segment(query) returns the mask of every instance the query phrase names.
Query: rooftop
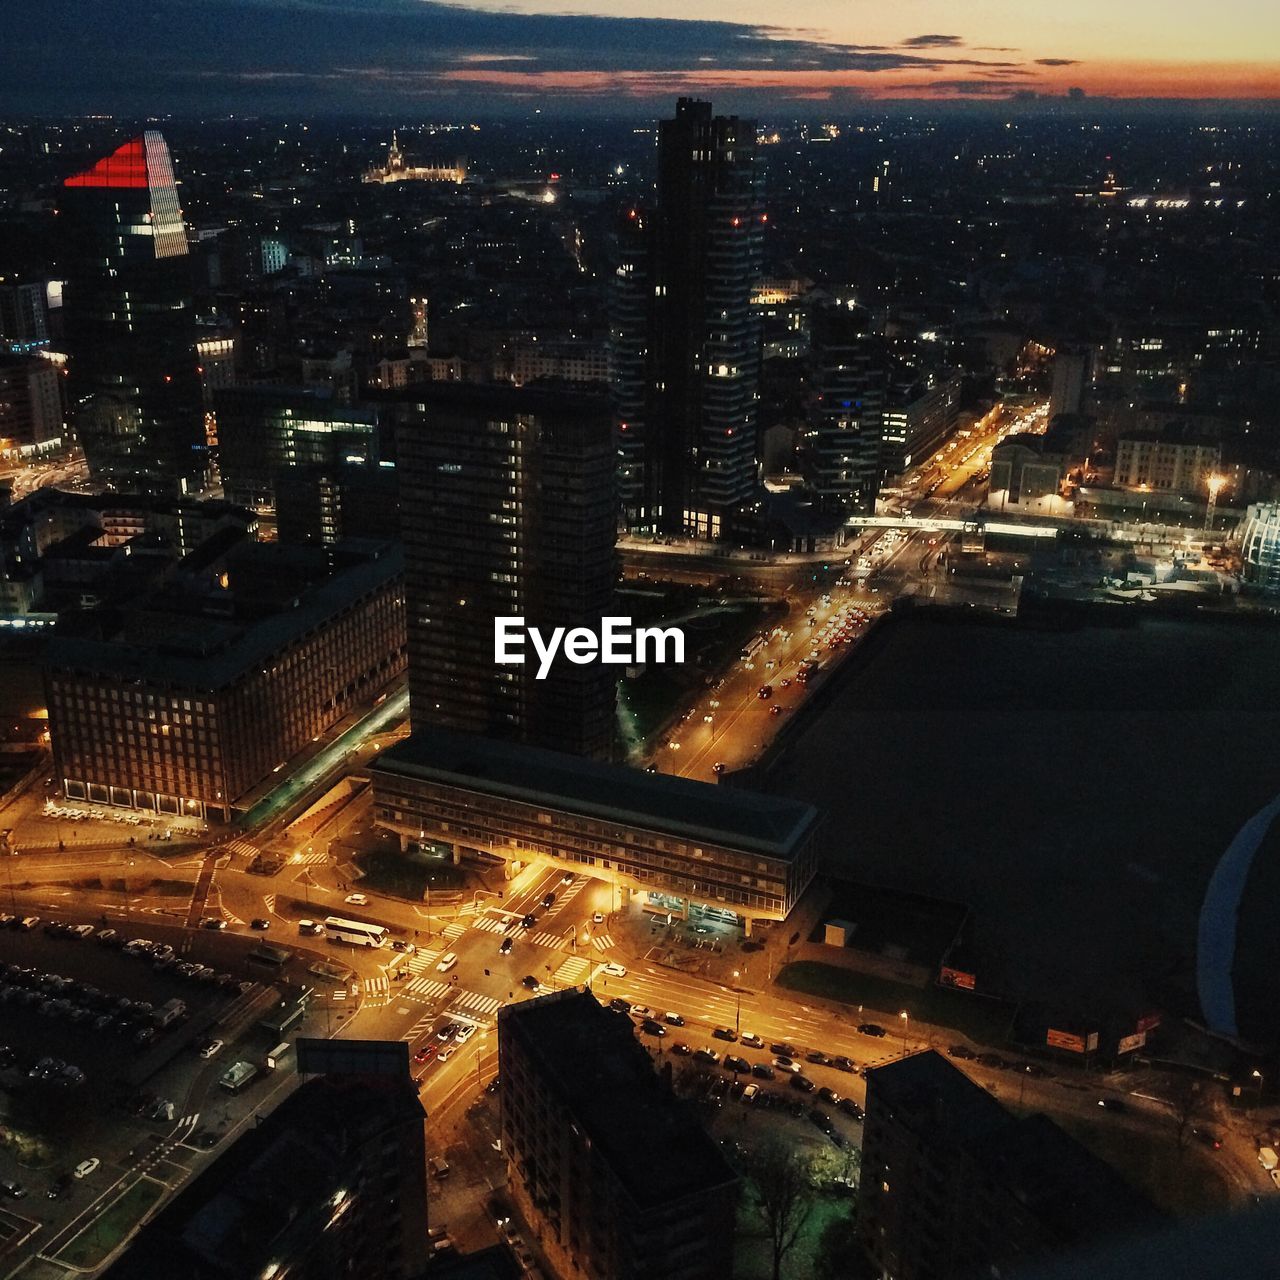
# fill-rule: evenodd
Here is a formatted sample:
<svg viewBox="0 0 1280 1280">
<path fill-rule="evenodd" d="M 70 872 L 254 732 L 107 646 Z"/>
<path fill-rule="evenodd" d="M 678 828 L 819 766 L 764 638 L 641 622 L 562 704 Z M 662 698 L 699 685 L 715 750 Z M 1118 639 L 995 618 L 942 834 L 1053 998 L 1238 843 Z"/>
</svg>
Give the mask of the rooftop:
<svg viewBox="0 0 1280 1280">
<path fill-rule="evenodd" d="M 383 752 L 373 767 L 380 773 L 446 783 L 484 795 L 501 797 L 707 841 L 787 860 L 797 855 L 817 825 L 818 812 L 802 802 L 593 761 L 549 750 L 436 728 L 415 730 L 411 737 Z"/>
<path fill-rule="evenodd" d="M 602 1007 L 589 990 L 571 989 L 504 1007 L 499 1014 L 499 1036 L 517 1036 L 524 1053 L 537 1061 L 543 1076 L 584 1131 L 591 1144 L 637 1204 L 644 1208 L 679 1200 L 696 1193 L 736 1183 L 737 1177 L 716 1145 L 654 1071 L 647 1053 L 637 1042 L 630 1018 Z"/>
</svg>

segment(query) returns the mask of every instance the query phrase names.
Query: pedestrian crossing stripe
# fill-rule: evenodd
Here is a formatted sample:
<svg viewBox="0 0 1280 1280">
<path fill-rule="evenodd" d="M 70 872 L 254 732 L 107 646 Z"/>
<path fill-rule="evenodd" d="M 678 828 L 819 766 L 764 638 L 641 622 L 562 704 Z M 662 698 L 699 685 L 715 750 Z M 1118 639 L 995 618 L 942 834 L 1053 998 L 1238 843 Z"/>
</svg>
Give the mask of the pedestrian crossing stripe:
<svg viewBox="0 0 1280 1280">
<path fill-rule="evenodd" d="M 411 1041 L 415 1039 L 431 1025 L 434 1021 L 434 1014 L 427 1014 L 417 1020 L 403 1035 L 401 1039 L 407 1041 Z"/>
<path fill-rule="evenodd" d="M 614 945 L 614 941 L 610 935 L 603 935 L 592 938 L 592 944 L 594 948 L 602 952 L 612 949 Z"/>
<path fill-rule="evenodd" d="M 579 956 L 575 956 L 566 959 L 559 967 L 555 973 L 555 980 L 568 985 L 575 985 L 588 974 L 591 966 L 589 961 Z"/>
<path fill-rule="evenodd" d="M 416 976 L 429 969 L 433 968 L 443 953 L 441 950 L 430 950 L 426 951 L 419 951 L 408 958 L 405 964 L 406 969 Z"/>
<path fill-rule="evenodd" d="M 454 989 L 450 984 L 427 978 L 417 978 L 406 984 L 406 989 L 410 994 L 424 996 L 429 999 L 438 997 Z"/>
<path fill-rule="evenodd" d="M 383 977 L 367 978 L 364 981 L 364 988 L 367 994 L 373 995 L 388 992 L 390 984 L 389 981 L 384 975 Z"/>
<path fill-rule="evenodd" d="M 454 941 L 467 932 L 468 926 L 457 922 L 446 925 L 442 932 L 442 936 L 448 941 Z"/>
<path fill-rule="evenodd" d="M 512 922 L 485 916 L 474 919 L 471 927 L 494 933 L 505 933 Z"/>
<path fill-rule="evenodd" d="M 483 1015 L 495 1013 L 502 1003 L 498 998 L 483 996 L 477 993 L 463 991 L 458 994 L 458 998 L 451 1003 L 451 1008 L 458 1008 L 475 1012 Z"/>
<path fill-rule="evenodd" d="M 255 857 L 259 854 L 259 849 L 251 843 L 245 840 L 239 839 L 233 839 L 227 843 L 226 848 L 230 851 L 234 853 L 249 857 Z"/>
<path fill-rule="evenodd" d="M 548 914 L 548 918 L 556 916 L 586 888 L 588 880 L 580 877 L 571 885 L 558 894 L 557 899 Z"/>
<path fill-rule="evenodd" d="M 264 907 L 269 915 L 274 912 L 276 900 L 276 893 L 268 893 L 263 896 Z"/>
<path fill-rule="evenodd" d="M 293 865 L 312 866 L 326 865 L 328 861 L 328 854 L 324 852 L 313 853 L 297 855 L 292 859 Z"/>
</svg>

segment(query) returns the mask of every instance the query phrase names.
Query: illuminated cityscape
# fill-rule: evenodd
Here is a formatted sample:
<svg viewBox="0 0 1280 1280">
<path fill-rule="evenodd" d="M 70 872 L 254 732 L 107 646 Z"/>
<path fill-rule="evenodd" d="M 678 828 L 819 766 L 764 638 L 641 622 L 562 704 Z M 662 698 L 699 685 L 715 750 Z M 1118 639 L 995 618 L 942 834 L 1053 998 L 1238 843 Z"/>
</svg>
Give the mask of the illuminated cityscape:
<svg viewBox="0 0 1280 1280">
<path fill-rule="evenodd" d="M 362 6 L 116 0 L 90 10 L 59 1 L 0 50 L 0 1280 L 939 1280 L 1271 1276 L 1280 1228 L 1280 1033 L 1273 905 L 1280 890 L 1280 796 L 1271 753 L 1280 694 L 1280 65 L 1246 0 L 1156 23 L 1090 0 L 1056 16 L 921 2 L 910 15 L 800 0 L 785 14 L 710 0 Z"/>
</svg>

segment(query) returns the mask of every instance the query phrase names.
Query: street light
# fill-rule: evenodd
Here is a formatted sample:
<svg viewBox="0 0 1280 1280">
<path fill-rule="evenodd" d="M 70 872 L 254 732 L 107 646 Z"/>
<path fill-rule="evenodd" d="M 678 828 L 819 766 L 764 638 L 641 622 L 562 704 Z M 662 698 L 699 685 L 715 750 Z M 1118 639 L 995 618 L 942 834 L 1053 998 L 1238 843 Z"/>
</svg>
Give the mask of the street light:
<svg viewBox="0 0 1280 1280">
<path fill-rule="evenodd" d="M 1216 474 L 1212 474 L 1207 478 L 1208 500 L 1206 508 L 1206 517 L 1204 529 L 1207 534 L 1212 532 L 1214 518 L 1218 496 L 1220 492 L 1226 483 L 1226 477 Z"/>
<path fill-rule="evenodd" d="M 909 1025 L 909 1013 L 904 1010 L 899 1012 L 899 1017 L 902 1021 L 903 1049 L 903 1055 L 907 1055 L 907 1037 Z"/>
<path fill-rule="evenodd" d="M 735 1018 L 735 1035 L 740 1033 L 741 991 L 735 990 L 736 999 Z M 735 985 L 740 977 L 740 972 L 734 969 L 733 974 Z"/>
<path fill-rule="evenodd" d="M 1254 1069 L 1251 1074 L 1253 1078 L 1257 1080 L 1257 1092 L 1258 1106 L 1261 1102 L 1264 1075 L 1259 1069 Z"/>
</svg>

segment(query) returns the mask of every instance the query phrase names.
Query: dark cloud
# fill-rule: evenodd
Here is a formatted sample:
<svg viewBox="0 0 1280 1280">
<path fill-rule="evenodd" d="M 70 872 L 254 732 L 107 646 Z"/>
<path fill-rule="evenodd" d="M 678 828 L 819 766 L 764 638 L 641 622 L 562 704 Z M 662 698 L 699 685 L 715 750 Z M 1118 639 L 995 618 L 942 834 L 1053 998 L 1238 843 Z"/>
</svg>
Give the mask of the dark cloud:
<svg viewBox="0 0 1280 1280">
<path fill-rule="evenodd" d="M 923 34 L 905 39 L 902 43 L 905 48 L 953 48 L 963 46 L 964 42 L 963 38 L 957 35 L 943 34 Z"/>
<path fill-rule="evenodd" d="M 1050 67 L 1060 67 L 1078 65 L 1078 60 L 1074 59 L 1048 57 L 1035 59 L 1036 65 Z"/>
<path fill-rule="evenodd" d="M 912 37 L 901 48 L 832 43 L 815 34 L 736 22 L 516 13 L 422 0 L 94 0 L 44 0 L 39 22 L 9 23 L 0 46 L 0 110 L 146 113 L 209 111 L 371 114 L 436 97 L 482 109 L 500 109 L 503 100 L 544 92 L 550 101 L 608 94 L 599 81 L 617 76 L 620 96 L 691 90 L 726 96 L 737 86 L 725 78 L 741 72 L 744 91 L 754 92 L 760 77 L 776 72 L 780 82 L 768 87 L 778 95 L 823 91 L 811 81 L 815 73 L 910 73 L 921 78 L 1018 67 L 1016 60 L 948 56 L 962 38 L 937 34 Z M 788 75 L 811 77 L 806 84 L 782 83 Z M 699 72 L 723 77 L 699 87 Z"/>
</svg>

